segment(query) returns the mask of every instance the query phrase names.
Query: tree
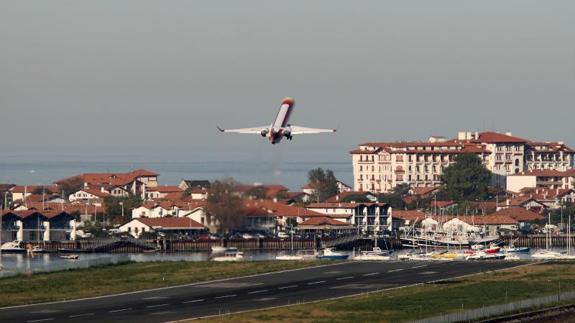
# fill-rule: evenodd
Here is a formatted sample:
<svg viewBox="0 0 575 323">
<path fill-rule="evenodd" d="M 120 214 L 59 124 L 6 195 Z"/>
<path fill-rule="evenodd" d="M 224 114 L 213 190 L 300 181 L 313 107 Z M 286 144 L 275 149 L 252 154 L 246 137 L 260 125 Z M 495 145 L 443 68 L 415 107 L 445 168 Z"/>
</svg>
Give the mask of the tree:
<svg viewBox="0 0 575 323">
<path fill-rule="evenodd" d="M 362 194 L 353 194 L 341 199 L 341 202 L 348 203 L 352 202 L 361 203 L 368 203 L 372 202 L 371 200 L 364 195 Z"/>
<path fill-rule="evenodd" d="M 455 156 L 454 164 L 449 166 L 445 169 L 441 178 L 444 192 L 450 199 L 458 202 L 466 200 L 482 200 L 488 198 L 488 189 L 492 176 L 491 172 L 484 167 L 480 158 L 474 154 L 467 153 Z"/>
<path fill-rule="evenodd" d="M 316 168 L 318 169 L 313 169 L 308 172 L 308 179 L 310 184 L 315 191 L 312 197 L 312 201 L 323 201 L 328 198 L 337 194 L 338 192 L 337 180 L 332 170 L 325 170 L 325 171 L 321 168 Z"/>
<path fill-rule="evenodd" d="M 403 209 L 405 208 L 405 202 L 403 198 L 403 196 L 393 193 L 385 193 L 380 195 L 378 199 L 381 202 L 383 202 L 390 205 L 392 208 Z"/>
<path fill-rule="evenodd" d="M 75 193 L 80 190 L 84 187 L 84 182 L 81 176 L 75 176 L 60 181 L 56 183 L 59 186 L 60 190 L 60 194 L 64 194 L 67 195 Z M 67 196 L 63 196 L 64 199 Z"/>
<path fill-rule="evenodd" d="M 229 233 L 241 227 L 244 223 L 245 218 L 243 213 L 242 202 L 241 198 L 234 193 L 235 189 L 238 185 L 233 178 L 217 180 L 211 185 L 207 201 L 206 212 L 210 222 L 218 221 L 218 233 Z"/>
<path fill-rule="evenodd" d="M 256 199 L 265 199 L 266 197 L 266 189 L 265 187 L 260 185 L 261 186 L 255 186 L 247 191 L 246 194 L 246 196 Z"/>
<path fill-rule="evenodd" d="M 116 197 L 110 196 L 104 198 L 104 203 L 106 207 L 107 214 L 111 217 L 112 222 L 117 223 L 124 223 L 130 220 L 131 216 L 132 210 L 142 204 L 142 200 L 139 196 L 121 197 Z M 124 210 L 124 218 L 121 217 L 122 213 L 122 206 Z"/>
</svg>

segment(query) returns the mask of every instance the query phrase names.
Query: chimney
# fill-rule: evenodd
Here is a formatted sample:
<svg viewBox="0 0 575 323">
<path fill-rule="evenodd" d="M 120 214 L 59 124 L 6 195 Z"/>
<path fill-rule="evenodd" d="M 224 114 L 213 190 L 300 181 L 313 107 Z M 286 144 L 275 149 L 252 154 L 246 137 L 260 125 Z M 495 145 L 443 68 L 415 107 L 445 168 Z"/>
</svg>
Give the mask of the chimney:
<svg viewBox="0 0 575 323">
<path fill-rule="evenodd" d="M 335 200 L 338 201 L 339 201 L 339 195 L 340 194 L 336 195 Z"/>
</svg>

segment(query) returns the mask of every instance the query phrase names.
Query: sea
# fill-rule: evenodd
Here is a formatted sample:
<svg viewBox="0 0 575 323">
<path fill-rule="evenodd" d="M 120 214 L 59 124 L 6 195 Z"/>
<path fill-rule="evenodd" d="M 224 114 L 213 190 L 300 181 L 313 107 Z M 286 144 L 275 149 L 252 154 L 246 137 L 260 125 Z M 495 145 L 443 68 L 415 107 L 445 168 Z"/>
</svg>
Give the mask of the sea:
<svg viewBox="0 0 575 323">
<path fill-rule="evenodd" d="M 307 174 L 309 170 L 319 167 L 332 170 L 339 180 L 349 185 L 353 185 L 352 165 L 351 161 L 255 161 L 239 160 L 213 161 L 156 161 L 152 162 L 114 161 L 72 161 L 66 160 L 52 161 L 28 160 L 0 160 L 0 183 L 8 183 L 26 185 L 48 184 L 58 180 L 83 173 L 96 172 L 125 172 L 141 168 L 147 169 L 160 174 L 159 181 L 161 185 L 177 185 L 182 179 L 201 180 L 211 180 L 231 177 L 240 182 L 246 184 L 281 184 L 293 191 L 301 190 L 301 186 L 307 183 Z"/>
</svg>

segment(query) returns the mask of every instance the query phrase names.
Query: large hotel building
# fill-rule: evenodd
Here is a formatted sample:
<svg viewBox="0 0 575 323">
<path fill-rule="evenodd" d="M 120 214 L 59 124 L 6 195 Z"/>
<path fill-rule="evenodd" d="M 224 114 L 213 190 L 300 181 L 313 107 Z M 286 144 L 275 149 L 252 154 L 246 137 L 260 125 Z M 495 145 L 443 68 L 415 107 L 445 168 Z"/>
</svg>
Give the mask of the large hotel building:
<svg viewBox="0 0 575 323">
<path fill-rule="evenodd" d="M 359 145 L 358 149 L 352 151 L 354 183 L 354 191 L 389 192 L 398 184 L 408 184 L 413 187 L 432 187 L 440 184 L 443 169 L 453 163 L 456 155 L 467 153 L 472 153 L 478 155 L 486 166 L 494 175 L 494 184 L 505 188 L 505 176 L 533 170 L 546 169 L 564 171 L 572 168 L 575 151 L 568 147 L 562 142 L 537 142 L 513 136 L 509 133 L 485 132 L 459 132 L 457 139 L 447 139 L 443 137 L 430 137 L 427 142 L 416 141 L 412 142 L 372 142 Z"/>
</svg>

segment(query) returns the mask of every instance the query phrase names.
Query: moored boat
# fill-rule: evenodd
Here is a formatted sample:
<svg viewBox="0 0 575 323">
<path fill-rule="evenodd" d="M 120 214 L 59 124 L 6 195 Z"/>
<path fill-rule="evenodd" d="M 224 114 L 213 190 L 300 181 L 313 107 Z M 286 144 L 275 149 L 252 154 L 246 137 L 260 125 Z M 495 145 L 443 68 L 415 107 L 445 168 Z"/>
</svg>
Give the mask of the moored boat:
<svg viewBox="0 0 575 323">
<path fill-rule="evenodd" d="M 274 258 L 277 260 L 308 260 L 313 259 L 317 256 L 317 252 L 314 250 L 299 250 L 294 254 L 285 254 L 279 255 Z"/>
<path fill-rule="evenodd" d="M 243 260 L 243 252 L 241 252 L 236 249 L 235 251 L 226 251 L 223 255 L 214 257 L 211 259 L 214 261 L 220 262 L 233 261 L 239 261 Z"/>
<path fill-rule="evenodd" d="M 348 259 L 349 255 L 334 251 L 330 248 L 326 248 L 322 250 L 322 252 L 317 257 L 318 259 L 329 260 L 343 260 Z"/>
<path fill-rule="evenodd" d="M 59 255 L 59 258 L 64 259 L 72 260 L 76 260 L 79 259 L 79 255 L 75 254 L 66 254 L 64 255 Z"/>
<path fill-rule="evenodd" d="M 26 249 L 22 247 L 22 243 L 20 241 L 16 240 L 15 241 L 7 242 L 1 245 L 0 248 L 4 253 L 22 253 L 26 252 Z"/>
</svg>

